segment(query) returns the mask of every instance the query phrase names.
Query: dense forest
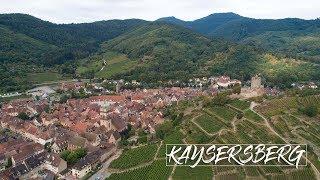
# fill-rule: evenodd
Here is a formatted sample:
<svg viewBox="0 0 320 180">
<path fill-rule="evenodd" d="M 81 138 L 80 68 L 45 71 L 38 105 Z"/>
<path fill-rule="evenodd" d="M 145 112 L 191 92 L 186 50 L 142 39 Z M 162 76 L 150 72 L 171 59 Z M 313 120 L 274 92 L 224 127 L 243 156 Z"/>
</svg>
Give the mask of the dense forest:
<svg viewBox="0 0 320 180">
<path fill-rule="evenodd" d="M 146 23 L 146 21 L 134 19 L 126 20 L 119 20 L 101 21 L 92 23 L 74 24 L 56 24 L 41 20 L 32 16 L 23 14 L 0 14 L 0 68 L 1 86 L 0 91 L 4 92 L 30 88 L 30 83 L 27 78 L 27 73 L 40 72 L 48 68 L 52 68 L 60 73 L 72 73 L 76 72 L 72 68 L 75 61 L 78 59 L 84 58 L 99 50 L 101 42 L 111 39 L 140 25 Z"/>
<path fill-rule="evenodd" d="M 112 20 L 78 24 L 56 24 L 23 14 L 0 14 L 0 92 L 6 92 L 24 90 L 30 88 L 34 82 L 30 80 L 34 73 L 56 73 L 59 78 L 67 77 L 80 78 L 122 78 L 130 80 L 134 79 L 149 82 L 178 79 L 183 81 L 195 76 L 205 76 L 225 74 L 245 81 L 257 72 L 263 74 L 270 85 L 285 86 L 292 82 L 303 81 L 310 79 L 315 80 L 319 79 L 319 64 L 320 30 L 320 20 L 312 20 L 289 19 L 277 20 L 262 20 L 246 18 L 232 13 L 219 13 L 193 21 L 187 22 L 172 17 L 162 18 L 155 22 L 149 22 L 137 19 L 121 20 Z"/>
<path fill-rule="evenodd" d="M 174 24 L 180 25 L 193 30 L 210 37 L 221 37 L 226 39 L 244 44 L 254 45 L 270 52 L 288 56 L 289 57 L 299 58 L 316 63 L 320 63 L 320 19 L 312 20 L 307 20 L 291 18 L 275 20 L 269 19 L 256 19 L 248 18 L 232 13 L 218 13 L 193 21 L 183 21 L 172 17 L 162 18 L 158 20 Z"/>
<path fill-rule="evenodd" d="M 319 80 L 320 74 L 318 65 L 294 59 L 279 57 L 269 54 L 262 50 L 253 46 L 237 44 L 220 39 L 216 39 L 209 38 L 179 26 L 167 24 L 160 22 L 154 22 L 138 28 L 106 42 L 102 44 L 101 51 L 109 52 L 113 51 L 127 55 L 127 61 L 133 61 L 139 63 L 131 71 L 115 74 L 112 78 L 123 78 L 129 80 L 139 80 L 145 82 L 154 82 L 172 80 L 174 79 L 182 81 L 186 81 L 192 77 L 199 77 L 225 74 L 244 81 L 248 80 L 255 74 L 262 74 L 268 82 L 268 85 L 275 86 L 288 87 L 294 82 L 312 80 Z M 96 56 L 90 61 L 94 62 L 105 59 L 103 52 L 100 56 Z"/>
</svg>

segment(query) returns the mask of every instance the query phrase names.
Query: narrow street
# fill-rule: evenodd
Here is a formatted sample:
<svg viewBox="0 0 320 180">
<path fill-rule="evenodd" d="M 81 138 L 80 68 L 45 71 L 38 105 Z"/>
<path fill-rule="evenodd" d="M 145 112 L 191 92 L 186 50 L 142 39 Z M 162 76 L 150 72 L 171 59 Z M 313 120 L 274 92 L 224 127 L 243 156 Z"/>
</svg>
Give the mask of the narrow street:
<svg viewBox="0 0 320 180">
<path fill-rule="evenodd" d="M 108 171 L 107 171 L 112 161 L 116 159 L 122 154 L 122 150 L 120 150 L 118 151 L 104 163 L 102 168 L 89 178 L 89 180 L 97 180 L 99 179 L 103 180 L 111 175 Z"/>
</svg>

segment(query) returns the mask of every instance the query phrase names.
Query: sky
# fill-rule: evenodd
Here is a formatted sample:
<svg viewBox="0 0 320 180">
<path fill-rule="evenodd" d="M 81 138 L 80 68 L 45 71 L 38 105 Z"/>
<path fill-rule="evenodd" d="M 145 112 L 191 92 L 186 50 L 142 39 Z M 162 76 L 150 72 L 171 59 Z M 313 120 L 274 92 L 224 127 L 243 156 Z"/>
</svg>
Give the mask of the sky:
<svg viewBox="0 0 320 180">
<path fill-rule="evenodd" d="M 162 17 L 173 16 L 183 20 L 194 20 L 208 15 L 214 13 L 229 12 L 233 12 L 243 16 L 255 18 L 268 19 L 277 19 L 291 17 L 306 19 L 314 19 L 320 17 L 320 0 L 0 0 L 0 13 L 23 13 L 32 15 L 41 19 L 56 23 L 73 23 L 90 22 L 102 20 L 117 19 L 123 19 L 136 18 L 148 20 L 155 20 Z"/>
</svg>

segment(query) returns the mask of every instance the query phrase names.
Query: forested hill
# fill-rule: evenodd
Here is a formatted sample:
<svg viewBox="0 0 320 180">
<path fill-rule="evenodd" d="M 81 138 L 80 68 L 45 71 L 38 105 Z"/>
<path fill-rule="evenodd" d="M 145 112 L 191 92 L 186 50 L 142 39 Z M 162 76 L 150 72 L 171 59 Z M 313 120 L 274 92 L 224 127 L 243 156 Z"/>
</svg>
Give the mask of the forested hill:
<svg viewBox="0 0 320 180">
<path fill-rule="evenodd" d="M 0 25 L 3 30 L 10 31 L 15 34 L 19 34 L 25 38 L 32 39 L 37 42 L 51 45 L 56 47 L 55 52 L 48 48 L 48 53 L 44 56 L 31 56 L 34 58 L 41 64 L 48 65 L 60 64 L 66 61 L 85 57 L 91 53 L 95 52 L 99 48 L 99 44 L 104 41 L 111 39 L 147 22 L 145 21 L 136 19 L 122 20 L 98 21 L 98 22 L 78 24 L 56 24 L 41 20 L 32 16 L 23 14 L 0 14 Z M 1 39 L 1 43 L 5 46 L 7 42 L 13 40 L 9 37 L 4 35 Z M 8 61 L 12 60 L 12 57 L 2 50 L 2 52 L 9 56 L 2 57 L 2 61 L 8 60 Z M 13 53 L 20 50 L 14 47 L 9 50 Z M 26 56 L 20 52 L 14 54 L 18 56 L 21 55 Z M 22 43 L 16 38 L 15 43 Z M 27 46 L 32 45 L 28 43 L 24 43 Z M 16 56 L 14 59 L 19 59 Z M 25 60 L 22 57 L 20 60 Z"/>
<path fill-rule="evenodd" d="M 320 45 L 320 19 L 312 20 L 306 20 L 294 18 L 281 19 L 277 20 L 267 19 L 258 19 L 248 18 L 232 13 L 218 13 L 193 21 L 184 21 L 171 17 L 158 19 L 159 21 L 163 21 L 174 24 L 181 25 L 187 28 L 189 28 L 210 37 L 220 37 L 241 43 L 254 45 L 274 53 L 283 54 L 291 57 L 300 58 L 317 63 L 320 63 L 320 53 L 319 49 Z"/>
<path fill-rule="evenodd" d="M 134 19 L 124 20 L 118 20 L 102 21 L 90 23 L 76 24 L 56 24 L 45 21 L 26 14 L 0 14 L 0 93 L 4 92 L 20 90 L 30 88 L 32 83 L 29 78 L 38 72 L 47 72 L 48 69 L 60 74 L 65 74 L 74 75 L 75 69 L 74 62 L 79 59 L 84 58 L 99 50 L 101 42 L 114 38 L 137 27 L 146 23 L 146 21 Z"/>
<path fill-rule="evenodd" d="M 129 71 L 121 73 L 115 73 L 112 77 L 119 78 L 123 78 L 129 80 L 139 80 L 145 82 L 155 82 L 171 80 L 176 80 L 185 81 L 192 77 L 199 77 L 225 74 L 244 81 L 250 79 L 253 74 L 260 73 L 264 76 L 270 85 L 290 86 L 292 82 L 312 80 L 319 80 L 319 67 L 308 63 L 304 63 L 298 60 L 292 59 L 283 59 L 264 52 L 254 47 L 243 45 L 239 45 L 220 39 L 212 39 L 180 26 L 167 24 L 160 22 L 153 22 L 140 27 L 106 42 L 102 46 L 101 50 L 105 52 L 114 51 L 128 56 L 127 63 L 133 61 L 135 65 Z M 98 59 L 102 63 L 105 58 L 104 52 L 97 56 L 91 61 L 96 63 Z M 114 70 L 109 69 L 110 72 Z"/>
<path fill-rule="evenodd" d="M 191 77 L 198 77 L 225 74 L 243 80 L 249 79 L 253 74 L 258 73 L 265 75 L 267 81 L 274 85 L 287 85 L 292 82 L 310 80 L 319 80 L 320 75 L 319 66 L 301 61 L 301 57 L 314 58 L 314 62 L 318 61 L 320 42 L 318 27 L 318 20 L 310 21 L 291 19 L 275 21 L 271 20 L 256 20 L 242 17 L 232 13 L 216 14 L 191 22 L 182 21 L 173 17 L 160 19 L 167 22 L 149 22 L 137 19 L 121 20 L 113 20 L 79 24 L 55 24 L 24 14 L 0 14 L 0 85 L 0 93 L 28 89 L 36 81 L 31 81 L 31 77 L 40 72 L 46 73 L 50 71 L 57 76 L 66 75 L 65 77 L 90 77 L 95 76 L 101 78 L 117 78 L 134 79 L 147 82 L 156 82 L 170 80 L 186 80 Z M 284 53 L 293 53 L 297 58 L 283 58 Z M 260 47 L 270 49 L 272 53 L 267 54 Z M 273 52 L 281 54 L 274 57 Z M 226 41 L 220 37 L 231 40 Z M 229 27 L 226 31 L 224 27 Z"/>
<path fill-rule="evenodd" d="M 174 17 L 166 17 L 158 19 L 157 21 L 160 21 L 178 25 L 181 25 L 192 30 L 196 31 L 205 35 L 209 35 L 213 33 L 219 27 L 224 25 L 229 22 L 236 20 L 246 19 L 246 18 L 236 14 L 232 13 L 215 13 L 217 14 L 212 14 L 206 17 L 201 18 L 193 21 L 185 21 L 178 19 Z"/>
<path fill-rule="evenodd" d="M 232 40 L 236 41 L 241 40 L 249 36 L 265 33 L 271 31 L 290 31 L 309 30 L 315 28 L 320 28 L 320 19 L 312 20 L 305 20 L 296 18 L 276 19 L 256 19 L 244 17 L 234 13 L 217 13 L 192 21 L 185 21 L 172 17 L 161 18 L 157 21 L 162 21 L 174 24 L 181 25 L 196 31 L 205 35 L 212 36 L 220 36 Z"/>
<path fill-rule="evenodd" d="M 208 72 L 201 72 L 201 66 L 214 57 L 214 54 L 218 52 L 222 52 L 228 49 L 229 44 L 224 41 L 216 41 L 214 42 L 207 38 L 190 30 L 177 26 L 158 22 L 154 22 L 122 35 L 103 44 L 103 48 L 108 50 L 120 52 L 127 55 L 131 59 L 139 59 L 141 64 L 143 65 L 126 74 L 119 75 L 131 79 L 137 79 L 148 82 L 155 82 L 163 80 L 176 79 L 185 80 L 191 76 L 198 74 L 206 73 Z"/>
</svg>

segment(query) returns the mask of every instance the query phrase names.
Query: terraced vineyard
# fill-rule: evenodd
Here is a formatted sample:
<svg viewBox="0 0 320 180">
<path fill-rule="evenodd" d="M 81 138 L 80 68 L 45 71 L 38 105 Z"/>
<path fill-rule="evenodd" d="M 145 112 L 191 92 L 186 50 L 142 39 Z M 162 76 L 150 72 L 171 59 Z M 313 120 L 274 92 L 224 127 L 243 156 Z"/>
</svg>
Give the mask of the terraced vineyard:
<svg viewBox="0 0 320 180">
<path fill-rule="evenodd" d="M 195 122 L 201 126 L 205 131 L 212 134 L 216 133 L 223 128 L 227 127 L 226 126 L 223 122 L 214 116 L 211 116 L 207 114 L 204 114 L 202 115 L 196 119 L 195 118 Z"/>
<path fill-rule="evenodd" d="M 138 165 L 144 163 L 151 161 L 154 157 L 156 153 L 158 146 L 154 144 L 155 145 L 144 146 L 132 149 L 130 149 L 124 152 L 121 157 L 112 162 L 110 165 L 111 168 L 124 169 L 133 167 Z"/>
<path fill-rule="evenodd" d="M 166 164 L 165 160 L 156 160 L 150 165 L 143 167 L 138 168 L 130 171 L 126 171 L 121 173 L 115 173 L 111 175 L 108 179 L 113 180 L 145 180 L 149 179 L 162 180 L 167 180 L 172 170 L 172 167 L 166 166 Z"/>
<path fill-rule="evenodd" d="M 178 180 L 194 179 L 205 180 L 211 180 L 213 176 L 213 172 L 211 167 L 207 166 L 199 166 L 192 169 L 192 168 L 185 166 L 178 166 L 180 167 L 176 167 L 176 168 L 173 175 L 173 179 Z"/>
<path fill-rule="evenodd" d="M 174 133 L 167 135 L 161 145 L 149 145 L 148 149 L 152 149 L 150 153 L 139 151 L 125 153 L 116 161 L 117 168 L 110 177 L 110 179 L 137 179 L 141 180 L 152 179 L 200 179 L 198 180 L 207 179 L 230 180 L 237 179 L 268 179 L 272 180 L 299 179 L 320 179 L 320 162 L 318 157 L 320 157 L 320 117 L 319 113 L 316 117 L 308 117 L 299 112 L 298 108 L 302 105 L 314 105 L 320 108 L 320 100 L 319 96 L 313 96 L 309 97 L 289 97 L 278 99 L 268 100 L 251 109 L 249 102 L 236 100 L 225 106 L 216 106 L 208 108 L 198 109 L 189 114 L 181 124 L 177 126 Z M 293 167 L 269 166 L 246 167 L 218 166 L 199 166 L 194 169 L 179 166 L 173 167 L 169 167 L 165 166 L 165 144 L 180 144 L 183 143 L 206 144 L 285 144 L 289 143 L 298 144 L 308 144 L 308 165 L 297 169 Z M 240 120 L 237 116 L 240 112 L 244 115 Z M 133 164 L 127 161 L 136 161 L 137 158 L 138 163 Z"/>
<path fill-rule="evenodd" d="M 218 116 L 224 119 L 226 123 L 227 123 L 233 120 L 233 119 L 236 115 L 236 112 L 227 107 L 221 106 L 217 106 L 210 108 L 210 112 L 211 111 Z"/>
<path fill-rule="evenodd" d="M 235 100 L 231 102 L 230 105 L 238 109 L 243 110 L 249 109 L 250 105 L 250 102 L 249 101 L 239 100 Z"/>
<path fill-rule="evenodd" d="M 160 157 L 165 158 L 166 148 L 166 144 L 183 144 L 182 140 L 183 136 L 180 131 L 176 131 L 166 137 L 165 138 L 159 150 L 158 156 L 156 157 Z"/>
</svg>

